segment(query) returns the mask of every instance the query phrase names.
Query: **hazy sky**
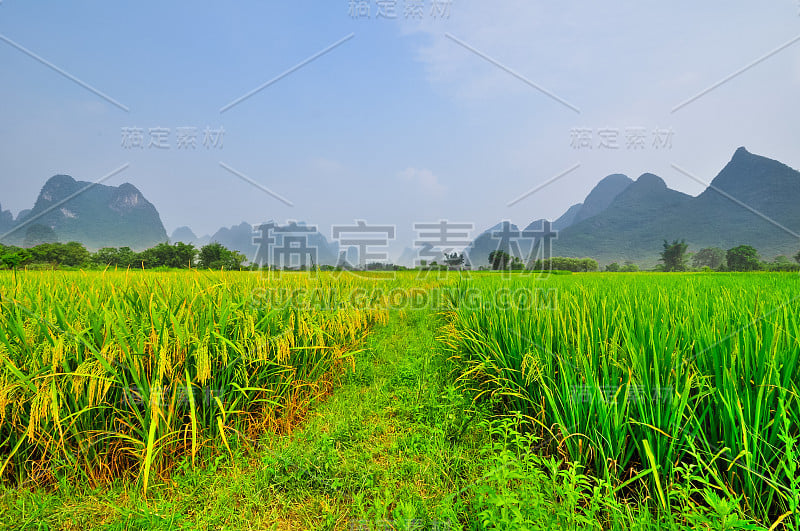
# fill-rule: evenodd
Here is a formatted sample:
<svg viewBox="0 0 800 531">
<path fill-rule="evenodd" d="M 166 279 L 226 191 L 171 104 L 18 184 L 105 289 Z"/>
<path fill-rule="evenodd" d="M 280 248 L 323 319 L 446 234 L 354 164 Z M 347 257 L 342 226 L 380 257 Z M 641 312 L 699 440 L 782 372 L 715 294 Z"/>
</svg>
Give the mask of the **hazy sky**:
<svg viewBox="0 0 800 531">
<path fill-rule="evenodd" d="M 540 217 L 554 218 L 586 195 L 598 180 L 611 173 L 657 173 L 673 188 L 696 195 L 703 187 L 675 170 L 672 163 L 709 182 L 740 146 L 800 169 L 800 4 L 799 0 L 556 2 L 504 0 L 358 0 L 236 2 L 57 2 L 2 0 L 0 7 L 0 180 L 0 204 L 14 212 L 31 207 L 44 180 L 59 172 L 92 182 L 125 164 L 130 165 L 105 184 L 133 183 L 158 208 L 168 232 L 187 224 L 200 235 L 244 221 L 303 219 L 329 233 L 329 225 L 361 219 L 378 224 L 397 224 L 398 239 L 413 239 L 412 223 L 441 220 L 475 223 L 476 232 L 505 218 L 522 225 Z M 570 169 L 567 174 L 510 207 L 509 203 Z M 731 76 L 729 80 L 682 107 L 675 108 Z M 195 133 L 196 148 L 178 146 L 179 137 L 188 142 Z M 229 107 L 232 102 L 272 81 L 270 85 Z M 290 207 L 264 189 L 292 203 Z"/>
</svg>

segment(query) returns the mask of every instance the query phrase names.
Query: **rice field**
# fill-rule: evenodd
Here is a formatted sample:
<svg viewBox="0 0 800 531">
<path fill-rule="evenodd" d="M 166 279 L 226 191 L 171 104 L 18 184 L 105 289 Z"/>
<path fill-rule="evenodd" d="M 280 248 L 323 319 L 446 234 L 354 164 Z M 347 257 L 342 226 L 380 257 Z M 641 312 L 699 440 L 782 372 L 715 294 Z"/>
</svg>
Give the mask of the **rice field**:
<svg viewBox="0 0 800 531">
<path fill-rule="evenodd" d="M 547 304 L 499 305 L 493 302 L 497 289 L 522 290 L 530 288 L 530 280 L 480 278 L 449 288 L 449 326 L 443 335 L 460 367 L 460 380 L 486 397 L 495 397 L 504 413 L 519 411 L 536 424 L 542 451 L 562 456 L 610 483 L 619 497 L 649 498 L 666 510 L 677 491 L 688 492 L 697 503 L 713 504 L 718 499 L 737 500 L 747 513 L 765 523 L 784 518 L 798 522 L 800 503 L 800 280 L 797 275 L 597 274 L 551 279 L 557 291 Z"/>
<path fill-rule="evenodd" d="M 687 503 L 709 507 L 730 502 L 757 522 L 800 525 L 800 277 L 789 274 L 596 274 L 554 275 L 542 280 L 529 275 L 445 274 L 419 279 L 414 272 L 391 275 L 282 274 L 277 279 L 256 273 L 105 271 L 0 273 L 0 482 L 13 488 L 48 487 L 66 481 L 101 486 L 120 479 L 147 493 L 148 486 L 168 478 L 182 462 L 198 467 L 242 447 L 256 449 L 263 434 L 287 434 L 304 421 L 309 409 L 335 391 L 340 379 L 352 369 L 368 332 L 402 312 L 423 312 L 442 323 L 438 340 L 447 350 L 457 383 L 469 399 L 490 404 L 496 415 L 527 419 L 535 451 L 575 465 L 606 488 L 610 499 L 674 513 Z"/>
<path fill-rule="evenodd" d="M 193 461 L 211 453 L 230 451 L 231 444 L 251 444 L 262 432 L 286 432 L 301 419 L 309 403 L 330 392 L 337 375 L 352 362 L 352 353 L 372 325 L 386 321 L 388 311 L 376 300 L 370 306 L 348 295 L 357 287 L 363 291 L 376 281 L 343 277 L 334 284 L 326 278 L 284 274 L 278 281 L 253 273 L 53 272 L 0 274 L 0 478 L 13 484 L 43 486 L 69 477 L 97 484 L 121 477 L 138 480 L 146 491 L 150 479 L 168 471 L 181 457 L 190 456 Z M 289 304 L 269 304 L 262 294 L 276 285 L 294 294 Z M 303 303 L 312 295 L 319 298 L 314 305 Z"/>
</svg>

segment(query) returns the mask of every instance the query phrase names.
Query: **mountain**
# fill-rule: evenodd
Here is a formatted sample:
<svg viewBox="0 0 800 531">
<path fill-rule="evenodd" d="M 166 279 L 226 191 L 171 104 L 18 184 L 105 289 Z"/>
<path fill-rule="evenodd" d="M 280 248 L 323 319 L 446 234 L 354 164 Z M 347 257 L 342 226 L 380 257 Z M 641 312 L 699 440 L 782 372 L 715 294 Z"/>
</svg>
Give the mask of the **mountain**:
<svg viewBox="0 0 800 531">
<path fill-rule="evenodd" d="M 409 247 L 405 247 L 402 252 L 393 262 L 393 263 L 397 265 L 401 265 L 407 267 L 414 267 L 417 265 L 416 262 L 418 258 L 419 248 L 414 249 Z"/>
<path fill-rule="evenodd" d="M 482 266 L 487 266 L 489 262 L 489 255 L 492 251 L 501 250 L 513 256 L 527 256 L 529 248 L 519 248 L 519 238 L 514 238 L 513 235 L 518 234 L 520 230 L 517 225 L 513 224 L 508 221 L 503 221 L 486 230 L 482 233 L 464 250 L 465 256 L 465 262 L 475 270 Z"/>
<path fill-rule="evenodd" d="M 750 245 L 758 249 L 763 258 L 769 259 L 779 254 L 794 255 L 800 247 L 800 238 L 791 233 L 800 234 L 800 172 L 772 159 L 752 154 L 744 148 L 738 148 L 730 161 L 699 196 L 694 197 L 669 189 L 661 178 L 651 174 L 644 174 L 615 198 L 606 209 L 563 230 L 554 243 L 554 254 L 566 256 L 590 256 L 605 264 L 611 261 L 632 260 L 648 266 L 656 265 L 663 240 L 685 239 L 691 251 L 713 246 L 725 249 L 740 245 Z"/>
<path fill-rule="evenodd" d="M 691 253 L 705 247 L 731 248 L 740 245 L 752 245 L 766 260 L 778 255 L 794 255 L 800 247 L 800 172 L 772 159 L 750 153 L 744 147 L 737 149 L 730 161 L 711 182 L 705 191 L 695 197 L 670 189 L 660 177 L 649 173 L 643 174 L 634 182 L 624 175 L 614 174 L 602 179 L 582 202 L 571 207 L 551 225 L 559 234 L 552 242 L 552 256 L 593 257 L 602 264 L 630 260 L 646 267 L 657 265 L 663 240 L 686 239 Z M 490 234 L 499 231 L 502 223 L 479 235 L 469 247 L 473 268 L 488 264 L 488 253 L 502 242 Z M 523 239 L 516 249 L 500 248 L 527 260 L 531 242 Z M 525 230 L 540 230 L 544 220 L 539 219 L 528 225 Z M 505 221 L 513 232 L 517 227 Z"/>
<path fill-rule="evenodd" d="M 9 211 L 5 211 L 2 209 L 2 205 L 0 205 L 0 235 L 5 233 L 13 228 L 14 224 L 14 218 L 13 214 Z"/>
<path fill-rule="evenodd" d="M 660 177 L 646 172 L 635 181 L 622 174 L 610 175 L 600 180 L 583 201 L 572 206 L 551 225 L 558 235 L 552 242 L 552 256 L 595 257 L 601 264 L 631 260 L 646 268 L 656 265 L 664 240 L 685 239 L 691 252 L 711 246 L 725 249 L 744 244 L 754 246 L 766 260 L 780 254 L 793 257 L 800 247 L 800 172 L 774 160 L 754 154 L 741 147 L 702 193 L 695 197 L 670 189 Z M 45 183 L 32 209 L 21 211 L 15 220 L 11 212 L 0 209 L 0 239 L 2 243 L 20 245 L 49 241 L 79 241 L 91 249 L 126 246 L 140 250 L 168 240 L 157 210 L 133 185 L 126 183 L 117 187 L 78 181 L 67 175 L 56 175 Z M 285 225 L 267 224 L 271 231 L 269 252 L 285 257 L 308 246 L 316 264 L 357 263 L 357 250 L 353 247 L 340 249 L 338 242 L 329 242 L 317 229 L 302 222 L 291 222 Z M 474 268 L 488 265 L 488 253 L 499 249 L 527 260 L 533 247 L 531 238 L 520 240 L 520 229 L 509 221 L 503 221 L 480 234 L 465 250 L 467 262 Z M 238 225 L 222 228 L 211 236 L 198 237 L 189 227 L 180 227 L 173 232 L 171 241 L 183 241 L 199 247 L 213 240 L 242 253 L 251 261 L 259 258 L 260 247 L 253 226 L 244 222 Z M 404 249 L 397 261 L 411 265 L 421 249 Z M 546 227 L 544 219 L 538 219 L 525 227 L 525 231 L 539 231 Z"/>
<path fill-rule="evenodd" d="M 199 237 L 187 226 L 181 226 L 174 230 L 169 239 L 170 243 L 183 242 L 181 243 L 191 244 L 198 248 L 198 249 L 209 242 L 210 238 L 208 235 Z"/>
<path fill-rule="evenodd" d="M 520 238 L 519 228 L 508 221 L 504 221 L 484 231 L 468 246 L 465 252 L 472 267 L 476 268 L 488 265 L 488 256 L 492 251 L 500 250 L 521 258 L 526 262 L 530 259 L 533 241 L 529 238 Z M 606 177 L 599 182 L 588 195 L 584 202 L 573 205 L 550 226 L 552 230 L 559 232 L 583 220 L 590 218 L 606 209 L 612 201 L 629 186 L 633 183 L 626 175 L 614 174 Z M 522 231 L 541 231 L 545 227 L 546 219 L 538 219 L 527 225 Z M 555 238 L 552 244 L 555 252 L 558 242 Z M 502 232 L 508 232 L 510 237 L 503 237 Z"/>
<path fill-rule="evenodd" d="M 570 207 L 563 215 L 553 222 L 552 227 L 555 231 L 560 231 L 564 229 L 573 224 L 574 224 L 576 216 L 583 206 L 583 203 L 579 203 Z"/>
<path fill-rule="evenodd" d="M 231 250 L 235 250 L 245 255 L 247 259 L 252 261 L 256 254 L 258 248 L 253 242 L 253 225 L 243 222 L 238 225 L 221 228 L 211 236 L 209 242 L 216 242 Z"/>
<path fill-rule="evenodd" d="M 4 243 L 19 245 L 24 243 L 27 231 L 48 227 L 54 231 L 60 242 L 79 241 L 89 248 L 128 246 L 137 250 L 146 248 L 167 240 L 166 232 L 156 209 L 135 186 L 125 183 L 117 187 L 78 181 L 67 175 L 56 175 L 48 180 L 42 188 L 32 210 L 22 212 L 13 225 L 12 232 L 3 239 Z M 8 222 L 5 214 L 2 219 Z"/>
<path fill-rule="evenodd" d="M 675 224 L 668 220 L 674 218 L 686 203 L 691 200 L 691 196 L 669 189 L 662 179 L 652 174 L 644 174 L 613 199 L 606 209 L 591 217 L 576 223 L 560 232 L 553 244 L 553 256 L 583 257 L 589 256 L 601 262 L 631 260 L 635 261 L 656 256 L 664 239 L 673 239 L 684 237 L 676 234 Z"/>
<path fill-rule="evenodd" d="M 732 159 L 703 192 L 680 214 L 685 217 L 682 227 L 687 229 L 696 224 L 691 241 L 699 245 L 707 246 L 709 242 L 719 242 L 719 246 L 726 248 L 741 244 L 749 244 L 759 249 L 764 257 L 770 258 L 779 254 L 795 254 L 800 247 L 800 172 L 772 159 L 752 154 L 744 148 L 738 148 Z"/>
<path fill-rule="evenodd" d="M 293 255 L 300 260 L 300 252 L 294 250 L 288 240 L 284 240 L 285 236 L 301 238 L 307 248 L 311 249 L 317 254 L 316 265 L 336 265 L 339 259 L 339 245 L 334 242 L 328 242 L 326 238 L 313 227 L 303 222 L 290 222 L 284 225 L 271 224 L 271 235 L 274 241 L 269 244 L 271 253 L 284 251 L 286 256 Z M 264 251 L 257 240 L 261 235 L 260 227 L 269 224 L 260 225 L 255 227 L 249 223 L 243 222 L 238 225 L 219 229 L 208 241 L 219 243 L 227 248 L 242 253 L 250 262 L 258 262 L 273 263 L 271 254 L 268 258 L 261 254 Z"/>
<path fill-rule="evenodd" d="M 619 174 L 612 174 L 601 180 L 591 191 L 575 214 L 574 217 L 569 225 L 573 225 L 598 214 L 606 210 L 613 200 L 623 192 L 633 181 L 625 175 Z"/>
</svg>

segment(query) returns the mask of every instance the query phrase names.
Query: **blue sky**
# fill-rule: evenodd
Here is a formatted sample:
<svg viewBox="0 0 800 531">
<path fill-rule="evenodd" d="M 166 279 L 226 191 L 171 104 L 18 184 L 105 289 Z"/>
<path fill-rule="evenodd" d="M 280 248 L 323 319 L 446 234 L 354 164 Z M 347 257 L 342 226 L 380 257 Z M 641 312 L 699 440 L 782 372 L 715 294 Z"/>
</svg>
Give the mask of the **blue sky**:
<svg viewBox="0 0 800 531">
<path fill-rule="evenodd" d="M 14 212 L 31 207 L 44 180 L 59 172 L 92 182 L 126 163 L 131 165 L 105 184 L 134 183 L 159 210 L 168 232 L 186 224 L 200 235 L 244 221 L 303 219 L 323 228 L 359 219 L 378 224 L 397 224 L 399 240 L 413 240 L 412 223 L 445 220 L 474 223 L 478 231 L 504 218 L 523 225 L 540 217 L 554 218 L 584 197 L 605 174 L 655 172 L 673 188 L 696 195 L 703 187 L 675 170 L 674 164 L 709 182 L 740 146 L 800 169 L 800 40 L 747 69 L 741 70 L 800 35 L 800 4 L 795 0 L 756 2 L 622 1 L 610 3 L 452 0 L 447 18 L 431 16 L 432 0 L 425 0 L 422 19 L 404 18 L 406 0 L 396 0 L 397 19 L 376 18 L 378 0 L 370 0 L 370 18 L 350 17 L 350 0 L 224 3 L 220 2 L 58 2 L 3 0 L 0 4 L 0 99 L 0 204 Z M 123 127 L 151 128 L 170 128 L 169 149 L 122 147 Z M 349 35 L 348 41 L 224 112 L 219 109 Z M 125 111 L 21 52 L 7 38 L 130 109 Z M 195 127 L 199 136 L 196 150 L 175 147 L 178 127 Z M 204 128 L 225 129 L 221 148 L 200 145 Z M 636 150 L 626 148 L 626 130 L 645 129 L 647 143 Z M 599 131 L 617 131 L 619 149 L 599 148 Z M 578 168 L 509 208 L 509 203 L 577 164 Z M 743 72 L 673 113 L 674 107 L 738 71 Z M 592 149 L 571 145 L 576 129 L 590 130 Z M 671 131 L 671 147 L 653 147 L 653 130 Z M 222 168 L 221 162 L 258 183 L 257 188 Z M 291 208 L 263 191 L 264 187 L 291 201 Z"/>
</svg>

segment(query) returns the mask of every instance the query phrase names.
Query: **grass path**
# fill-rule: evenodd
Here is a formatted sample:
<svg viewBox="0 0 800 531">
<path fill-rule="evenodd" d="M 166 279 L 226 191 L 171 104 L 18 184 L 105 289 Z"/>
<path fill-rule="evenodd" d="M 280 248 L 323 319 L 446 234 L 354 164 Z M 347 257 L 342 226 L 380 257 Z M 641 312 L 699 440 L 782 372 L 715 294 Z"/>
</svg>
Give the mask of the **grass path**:
<svg viewBox="0 0 800 531">
<path fill-rule="evenodd" d="M 232 459 L 223 454 L 196 471 L 187 468 L 167 482 L 153 487 L 144 501 L 134 488 L 122 484 L 104 489 L 89 489 L 64 485 L 52 492 L 30 493 L 6 490 L 0 503 L 0 522 L 11 529 L 84 529 L 98 527 L 114 529 L 161 529 L 184 528 L 213 529 L 460 529 L 457 519 L 466 509 L 458 495 L 476 474 L 476 458 L 483 434 L 470 410 L 471 402 L 453 386 L 436 335 L 439 324 L 433 315 L 420 311 L 393 315 L 388 325 L 375 329 L 356 358 L 355 370 L 344 375 L 336 391 L 312 410 L 304 424 L 289 436 L 274 436 L 260 440 L 257 448 L 237 452 Z"/>
</svg>

